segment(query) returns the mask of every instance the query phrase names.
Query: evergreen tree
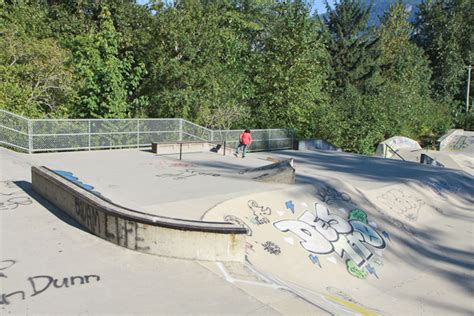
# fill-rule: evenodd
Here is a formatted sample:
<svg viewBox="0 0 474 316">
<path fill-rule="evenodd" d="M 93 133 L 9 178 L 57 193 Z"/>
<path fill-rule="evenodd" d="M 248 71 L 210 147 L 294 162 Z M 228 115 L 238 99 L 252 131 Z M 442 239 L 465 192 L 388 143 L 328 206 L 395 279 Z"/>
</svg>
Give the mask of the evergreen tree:
<svg viewBox="0 0 474 316">
<path fill-rule="evenodd" d="M 364 8 L 360 0 L 341 0 L 335 3 L 334 10 L 326 0 L 327 15 L 323 18 L 328 32 L 328 43 L 330 54 L 332 58 L 333 79 L 335 83 L 337 91 L 342 91 L 349 85 L 353 86 L 363 93 L 371 93 L 377 88 L 378 58 L 379 53 L 377 46 L 378 39 L 373 29 L 368 28 L 367 23 L 370 14 L 371 6 Z"/>
</svg>

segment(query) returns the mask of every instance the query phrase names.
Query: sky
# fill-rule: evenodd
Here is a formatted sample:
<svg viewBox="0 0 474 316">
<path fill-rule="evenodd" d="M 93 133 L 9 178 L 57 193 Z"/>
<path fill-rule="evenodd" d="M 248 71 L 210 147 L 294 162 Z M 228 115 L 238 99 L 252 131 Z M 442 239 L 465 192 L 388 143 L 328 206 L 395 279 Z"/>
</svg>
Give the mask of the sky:
<svg viewBox="0 0 474 316">
<path fill-rule="evenodd" d="M 323 14 L 327 11 L 326 10 L 324 3 L 324 0 L 313 0 L 312 3 L 312 11 L 313 13 L 315 9 L 316 10 L 318 11 L 318 14 Z M 145 4 L 149 1 L 147 0 L 138 0 L 136 1 L 140 4 Z M 331 5 L 333 4 L 333 0 L 328 1 Z M 310 0 L 309 2 L 311 2 Z"/>
<path fill-rule="evenodd" d="M 324 14 L 326 12 L 326 8 L 323 0 L 314 0 L 313 2 L 312 9 L 314 13 L 314 10 L 317 10 L 318 14 Z M 328 1 L 332 6 L 333 1 Z"/>
</svg>

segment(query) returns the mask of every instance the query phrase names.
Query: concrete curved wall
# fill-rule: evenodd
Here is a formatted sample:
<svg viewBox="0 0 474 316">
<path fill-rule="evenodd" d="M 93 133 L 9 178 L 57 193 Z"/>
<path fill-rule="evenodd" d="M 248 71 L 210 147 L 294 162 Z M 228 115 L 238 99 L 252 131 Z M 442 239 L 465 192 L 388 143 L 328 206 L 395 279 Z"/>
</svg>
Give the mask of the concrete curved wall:
<svg viewBox="0 0 474 316">
<path fill-rule="evenodd" d="M 113 203 L 88 191 L 45 167 L 31 167 L 33 190 L 73 218 L 93 234 L 120 246 L 145 253 L 179 258 L 215 261 L 236 261 L 243 262 L 245 258 L 245 242 L 246 230 L 231 223 L 197 221 L 163 217 L 132 210 Z"/>
<path fill-rule="evenodd" d="M 375 156 L 387 158 L 390 158 L 394 156 L 396 151 L 397 153 L 401 148 L 415 150 L 420 150 L 421 146 L 414 140 L 406 137 L 400 136 L 394 136 L 378 144 Z"/>
</svg>

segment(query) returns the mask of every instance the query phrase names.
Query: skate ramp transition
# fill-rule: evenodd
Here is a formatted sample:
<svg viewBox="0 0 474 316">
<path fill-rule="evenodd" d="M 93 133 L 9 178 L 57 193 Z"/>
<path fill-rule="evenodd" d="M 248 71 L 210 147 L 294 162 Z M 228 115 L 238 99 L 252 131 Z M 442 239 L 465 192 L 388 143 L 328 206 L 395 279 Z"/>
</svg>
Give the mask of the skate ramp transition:
<svg viewBox="0 0 474 316">
<path fill-rule="evenodd" d="M 246 169 L 239 172 L 244 178 L 255 180 L 261 182 L 273 182 L 289 184 L 295 184 L 295 176 L 294 159 L 287 159 L 267 165 L 261 167 L 253 168 Z"/>
<path fill-rule="evenodd" d="M 295 185 L 279 191 L 252 194 L 227 201 L 212 208 L 202 218 L 206 220 L 227 221 L 247 229 L 246 253 L 247 265 L 259 274 L 263 285 L 288 290 L 321 310 L 336 315 L 421 315 L 472 314 L 473 310 L 473 222 L 474 184 L 472 177 L 464 177 L 447 173 L 442 179 L 429 177 L 414 181 L 386 183 L 371 189 L 357 188 L 335 178 L 309 185 Z M 238 284 L 238 277 L 232 277 L 229 281 Z M 226 276 L 230 273 L 222 269 L 222 274 Z"/>
<path fill-rule="evenodd" d="M 108 241 L 123 247 L 150 254 L 189 259 L 217 261 L 244 261 L 246 229 L 228 222 L 217 222 L 197 221 L 157 216 L 129 209 L 116 204 L 94 191 L 90 187 L 45 167 L 31 167 L 33 189 L 57 207 L 69 215 L 93 234 Z"/>
<path fill-rule="evenodd" d="M 401 149 L 417 150 L 421 150 L 421 147 L 416 141 L 406 137 L 400 136 L 394 136 L 378 144 L 376 151 L 375 156 L 387 158 L 391 158 Z"/>
</svg>

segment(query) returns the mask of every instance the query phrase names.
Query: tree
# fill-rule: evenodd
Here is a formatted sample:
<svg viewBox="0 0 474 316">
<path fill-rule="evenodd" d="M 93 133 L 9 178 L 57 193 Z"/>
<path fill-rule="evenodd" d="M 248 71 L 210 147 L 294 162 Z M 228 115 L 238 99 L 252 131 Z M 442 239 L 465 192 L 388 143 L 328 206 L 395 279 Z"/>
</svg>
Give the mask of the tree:
<svg viewBox="0 0 474 316">
<path fill-rule="evenodd" d="M 74 115 L 78 117 L 121 118 L 132 116 L 134 103 L 129 101 L 129 97 L 136 90 L 145 71 L 145 64 L 134 65 L 134 58 L 132 54 L 119 55 L 119 49 L 121 38 L 121 34 L 117 32 L 113 23 L 110 12 L 107 7 L 103 7 L 97 25 L 97 31 L 94 27 L 87 33 L 70 37 L 64 40 L 66 46 L 72 51 L 74 64 L 77 75 L 84 80 L 80 90 L 80 99 L 74 110 Z M 146 98 L 135 99 L 135 102 L 146 102 Z"/>
<path fill-rule="evenodd" d="M 150 98 L 151 104 L 148 112 L 150 116 L 171 117 L 182 117 L 209 126 L 216 125 L 214 112 L 221 108 L 230 109 L 241 108 L 250 93 L 247 72 L 249 66 L 247 62 L 249 45 L 244 35 L 246 30 L 255 26 L 245 20 L 245 14 L 224 3 L 200 1 L 180 1 L 177 5 L 156 7 L 157 12 L 154 18 L 153 30 L 147 58 L 149 62 L 147 66 L 150 70 L 150 76 L 143 91 Z M 240 124 L 237 120 L 234 124 Z"/>
<path fill-rule="evenodd" d="M 415 40 L 418 45 L 423 48 L 429 59 L 431 68 L 433 73 L 432 78 L 432 84 L 436 98 L 449 102 L 454 99 L 460 104 L 465 97 L 466 77 L 466 66 L 473 63 L 474 59 L 473 41 L 474 35 L 474 17 L 472 13 L 472 1 L 468 0 L 424 0 L 419 6 L 419 12 L 417 16 L 416 25 Z"/>
<path fill-rule="evenodd" d="M 327 11 L 327 15 L 324 19 L 328 34 L 328 46 L 330 54 L 333 57 L 331 62 L 333 71 L 332 75 L 332 79 L 335 83 L 337 93 L 344 90 L 348 85 L 352 85 L 364 93 L 372 93 L 378 84 L 377 80 L 378 66 L 378 57 L 379 53 L 377 47 L 378 39 L 373 30 L 368 28 L 367 23 L 370 14 L 371 6 L 364 8 L 359 0 L 341 0 L 335 3 L 334 10 L 329 4 L 327 0 L 325 0 Z"/>
<path fill-rule="evenodd" d="M 323 106 L 318 112 L 321 114 L 316 117 L 316 122 L 318 130 L 317 135 L 327 140 L 331 143 L 349 152 L 353 152 L 363 154 L 373 154 L 376 145 L 384 139 L 385 124 L 387 121 L 386 117 L 380 107 L 379 96 L 375 95 L 372 96 L 362 95 L 357 88 L 349 84 L 340 94 L 333 98 L 331 103 Z"/>
<path fill-rule="evenodd" d="M 307 137 L 312 136 L 317 106 L 327 101 L 327 97 L 323 91 L 323 84 L 327 77 L 327 52 L 319 32 L 320 26 L 316 20 L 312 19 L 309 14 L 309 8 L 301 1 L 276 3 L 274 19 L 267 27 L 267 36 L 260 42 L 261 49 L 257 52 L 255 61 L 256 69 L 254 77 L 256 96 L 253 103 L 253 116 L 255 120 L 255 125 L 266 128 L 273 127 L 292 128 L 296 130 L 298 136 Z"/>
<path fill-rule="evenodd" d="M 402 1 L 398 1 L 390 7 L 389 11 L 385 13 L 381 20 L 381 25 L 377 32 L 380 39 L 381 55 L 380 61 L 383 68 L 382 77 L 384 81 L 379 101 L 387 118 L 385 134 L 386 138 L 396 135 L 402 135 L 417 139 L 423 135 L 429 134 L 436 130 L 442 132 L 450 122 L 446 114 L 450 112 L 443 103 L 435 103 L 430 96 L 430 84 L 431 70 L 427 59 L 422 49 L 416 46 L 410 39 L 413 32 L 413 27 L 408 21 L 409 14 Z"/>
<path fill-rule="evenodd" d="M 47 12 L 40 6 L 36 4 L 25 4 L 21 2 L 15 2 L 11 4 L 6 4 L 2 14 L 0 36 L 0 108 L 30 117 L 59 116 L 66 116 L 73 104 L 78 98 L 73 84 L 78 81 L 68 64 L 70 56 L 69 52 L 61 48 L 56 40 L 51 37 L 51 31 L 48 26 Z"/>
</svg>

